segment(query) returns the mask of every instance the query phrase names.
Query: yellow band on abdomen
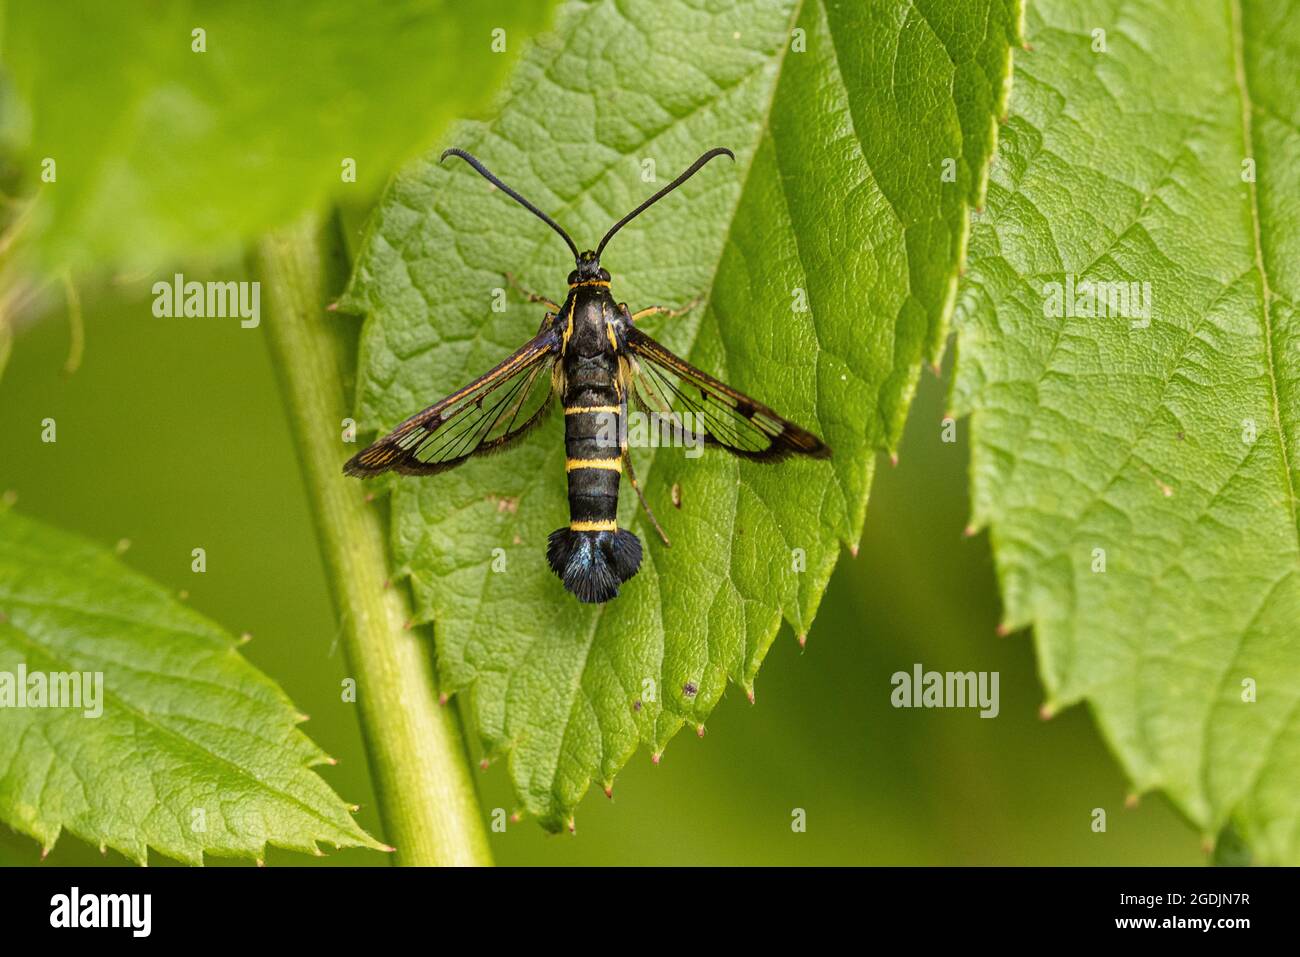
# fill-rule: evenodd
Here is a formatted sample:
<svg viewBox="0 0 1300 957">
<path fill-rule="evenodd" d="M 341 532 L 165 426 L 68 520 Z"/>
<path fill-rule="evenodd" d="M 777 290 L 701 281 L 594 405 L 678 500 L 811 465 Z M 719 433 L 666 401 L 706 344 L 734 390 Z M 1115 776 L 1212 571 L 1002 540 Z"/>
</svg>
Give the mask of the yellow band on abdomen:
<svg viewBox="0 0 1300 957">
<path fill-rule="evenodd" d="M 606 531 L 617 531 L 617 521 L 612 519 L 610 520 L 599 520 L 571 522 L 569 527 L 571 531 L 585 532 Z"/>
<path fill-rule="evenodd" d="M 566 459 L 566 473 L 580 469 L 603 469 L 621 472 L 621 458 L 616 457 L 607 459 Z"/>
</svg>

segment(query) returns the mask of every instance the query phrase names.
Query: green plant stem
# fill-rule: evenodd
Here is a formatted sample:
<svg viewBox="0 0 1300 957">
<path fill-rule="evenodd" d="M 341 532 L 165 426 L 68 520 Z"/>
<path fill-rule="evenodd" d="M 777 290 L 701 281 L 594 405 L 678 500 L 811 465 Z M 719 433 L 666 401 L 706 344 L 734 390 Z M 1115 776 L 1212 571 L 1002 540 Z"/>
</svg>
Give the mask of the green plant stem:
<svg viewBox="0 0 1300 957">
<path fill-rule="evenodd" d="M 343 622 L 342 643 L 349 668 L 356 677 L 361 722 L 387 839 L 396 846 L 397 862 L 404 865 L 489 865 L 492 859 L 454 708 L 439 706 L 429 637 L 407 627 L 412 611 L 404 588 L 390 584 L 386 524 L 360 481 L 344 477 L 340 468 L 352 447 L 342 442 L 343 420 L 351 414 L 349 392 L 357 335 L 356 320 L 325 311 L 341 286 L 344 263 L 337 232 L 310 219 L 268 235 L 257 244 L 256 263 L 268 305 L 263 319 L 296 439 L 336 605 Z"/>
</svg>

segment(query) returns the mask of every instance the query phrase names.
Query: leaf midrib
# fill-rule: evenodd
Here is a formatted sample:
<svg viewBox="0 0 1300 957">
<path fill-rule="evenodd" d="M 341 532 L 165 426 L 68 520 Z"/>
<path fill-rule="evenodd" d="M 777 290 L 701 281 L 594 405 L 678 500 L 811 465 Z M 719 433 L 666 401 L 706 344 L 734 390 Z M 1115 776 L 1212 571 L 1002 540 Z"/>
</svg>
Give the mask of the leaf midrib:
<svg viewBox="0 0 1300 957">
<path fill-rule="evenodd" d="M 1290 462 L 1291 456 L 1281 418 L 1281 404 L 1277 373 L 1277 360 L 1273 339 L 1273 323 L 1271 305 L 1273 294 L 1264 256 L 1262 228 L 1257 192 L 1256 177 L 1246 182 L 1252 233 L 1252 242 L 1255 265 L 1260 278 L 1262 324 L 1269 380 L 1273 422 L 1278 437 L 1288 509 L 1297 544 L 1297 555 L 1300 556 L 1300 524 L 1297 520 L 1296 491 Z M 1255 146 L 1252 118 L 1253 105 L 1244 56 L 1244 36 L 1240 0 L 1228 0 L 1233 55 L 1234 77 L 1238 93 L 1244 154 L 1255 161 Z"/>
</svg>

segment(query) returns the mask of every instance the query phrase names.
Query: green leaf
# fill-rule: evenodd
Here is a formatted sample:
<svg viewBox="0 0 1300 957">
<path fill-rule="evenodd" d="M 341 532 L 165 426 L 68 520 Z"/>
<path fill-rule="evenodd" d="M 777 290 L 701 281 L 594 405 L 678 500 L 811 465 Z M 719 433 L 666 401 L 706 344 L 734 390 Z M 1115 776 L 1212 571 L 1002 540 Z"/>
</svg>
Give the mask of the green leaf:
<svg viewBox="0 0 1300 957">
<path fill-rule="evenodd" d="M 644 521 L 625 485 L 619 524 L 636 529 L 647 548 L 641 571 L 609 605 L 580 606 L 544 565 L 546 535 L 568 521 L 561 426 L 556 416 L 518 448 L 431 479 L 396 481 L 393 504 L 395 561 L 412 582 L 421 620 L 435 620 L 442 688 L 469 691 L 472 713 L 490 757 L 506 754 L 522 806 L 551 828 L 565 825 L 593 779 L 606 787 L 641 743 L 657 757 L 683 723 L 699 729 L 732 680 L 751 693 L 756 672 L 783 619 L 805 634 L 842 545 L 860 534 L 875 451 L 896 446 L 919 366 L 933 359 L 943 339 L 965 241 L 967 205 L 980 195 L 1018 18 L 1003 2 L 737 3 L 702 9 L 694 3 L 627 0 L 567 4 L 555 34 L 541 37 L 520 62 L 501 113 L 490 123 L 466 123 L 453 138 L 562 222 L 582 247 L 710 146 L 733 147 L 738 162 L 717 161 L 618 235 L 604 255 L 617 298 L 637 307 L 702 298 L 702 305 L 681 319 L 648 321 L 647 330 L 675 351 L 821 434 L 836 451 L 831 462 L 741 463 L 715 450 L 688 461 L 679 451 L 633 450 L 635 468 L 674 545 L 666 550 Z M 389 427 L 496 363 L 536 331 L 541 309 L 516 302 L 494 313 L 494 292 L 510 269 L 532 288 L 562 299 L 572 261 L 555 235 L 460 164 L 440 167 L 432 155 L 397 176 L 371 222 L 347 304 L 366 313 L 359 401 L 367 427 Z M 802 289 L 811 310 L 794 309 Z"/>
<path fill-rule="evenodd" d="M 248 0 L 225 3 L 111 4 L 83 2 L 19 3 L 3 8 L 0 57 L 27 109 L 25 181 L 40 188 L 40 214 L 31 231 L 46 264 L 147 269 L 179 255 L 238 251 L 238 243 L 347 191 L 364 196 L 382 184 L 397 163 L 427 144 L 449 118 L 481 104 L 505 75 L 512 55 L 549 17 L 551 2 L 503 0 L 373 0 L 367 3 L 279 4 Z M 343 181 L 343 160 L 356 160 L 356 183 Z M 55 182 L 40 180 L 45 158 L 54 160 Z M 493 41 L 504 37 L 505 54 L 493 53 Z M 201 29 L 204 51 L 195 51 Z"/>
<path fill-rule="evenodd" d="M 302 720 L 282 690 L 240 656 L 227 633 L 97 547 L 2 508 L 0 512 L 0 704 L 0 819 L 50 848 L 64 829 L 93 844 L 110 847 L 143 864 L 149 847 L 180 861 L 202 863 L 203 855 L 262 857 L 267 844 L 316 854 L 318 845 L 383 847 L 358 827 L 347 808 L 310 767 L 330 760 L 296 726 Z M 102 675 L 81 681 L 87 692 L 99 685 L 101 692 L 81 697 L 81 707 L 34 706 L 36 698 L 18 699 L 16 686 L 20 667 L 26 670 L 31 695 L 50 673 Z"/>
<path fill-rule="evenodd" d="M 1030 5 L 1030 52 L 1018 56 L 1012 107 L 989 192 L 988 212 L 973 233 L 971 270 L 961 298 L 956 408 L 973 414 L 973 523 L 990 526 L 1009 628 L 1033 625 L 1049 712 L 1086 700 L 1138 793 L 1161 788 L 1210 841 L 1230 820 L 1261 861 L 1300 863 L 1300 546 L 1296 494 L 1300 449 L 1300 227 L 1297 223 L 1300 141 L 1300 3 L 1132 4 L 1046 0 Z M 1070 276 L 1085 281 L 1150 283 L 1150 315 L 1072 316 L 1053 310 L 1049 297 Z"/>
</svg>

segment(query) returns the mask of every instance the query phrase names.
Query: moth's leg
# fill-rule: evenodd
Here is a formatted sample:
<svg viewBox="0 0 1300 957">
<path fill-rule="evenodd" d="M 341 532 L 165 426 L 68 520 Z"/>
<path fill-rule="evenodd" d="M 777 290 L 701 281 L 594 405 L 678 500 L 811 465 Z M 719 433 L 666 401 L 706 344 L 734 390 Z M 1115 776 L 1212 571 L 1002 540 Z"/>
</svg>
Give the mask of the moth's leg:
<svg viewBox="0 0 1300 957">
<path fill-rule="evenodd" d="M 558 314 L 561 306 L 543 295 L 536 293 L 519 283 L 511 272 L 505 272 L 505 277 L 509 285 L 521 294 L 530 302 L 545 304 L 550 311 Z"/>
<path fill-rule="evenodd" d="M 627 394 L 624 390 L 620 403 L 620 447 L 624 470 L 648 517 L 666 547 L 672 547 L 669 540 L 650 507 L 636 478 L 626 440 Z"/>
<path fill-rule="evenodd" d="M 651 306 L 630 314 L 630 320 L 634 322 L 656 315 L 663 315 L 669 318 L 675 318 L 686 314 L 696 307 L 702 300 L 703 296 L 697 296 L 685 305 L 676 309 L 660 305 Z"/>
<path fill-rule="evenodd" d="M 647 501 L 637 480 L 631 463 L 631 459 L 625 446 L 623 453 L 624 470 L 648 517 L 667 548 L 672 546 L 662 527 L 655 516 Z"/>
</svg>

